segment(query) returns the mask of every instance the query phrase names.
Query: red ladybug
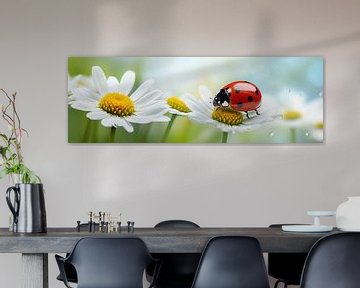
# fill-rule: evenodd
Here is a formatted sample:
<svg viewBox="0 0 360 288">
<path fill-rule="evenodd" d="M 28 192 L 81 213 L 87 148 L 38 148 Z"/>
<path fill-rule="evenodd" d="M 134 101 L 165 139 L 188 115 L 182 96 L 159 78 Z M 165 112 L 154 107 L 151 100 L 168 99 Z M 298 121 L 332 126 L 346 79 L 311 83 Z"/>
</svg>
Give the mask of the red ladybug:
<svg viewBox="0 0 360 288">
<path fill-rule="evenodd" d="M 248 112 L 254 110 L 258 116 L 259 115 L 258 108 L 260 107 L 261 103 L 262 96 L 260 91 L 257 86 L 250 82 L 246 81 L 237 81 L 229 83 L 225 86 L 218 92 L 213 101 L 213 105 L 216 107 L 228 107 L 230 106 L 233 110 L 245 112 L 248 118 L 249 118 Z"/>
</svg>

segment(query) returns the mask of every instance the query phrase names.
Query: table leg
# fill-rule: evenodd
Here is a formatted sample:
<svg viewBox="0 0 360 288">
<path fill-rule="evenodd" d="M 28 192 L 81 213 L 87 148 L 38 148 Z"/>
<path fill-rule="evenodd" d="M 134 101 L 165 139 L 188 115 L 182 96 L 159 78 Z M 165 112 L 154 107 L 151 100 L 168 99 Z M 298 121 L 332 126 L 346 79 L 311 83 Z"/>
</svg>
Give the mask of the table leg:
<svg viewBox="0 0 360 288">
<path fill-rule="evenodd" d="M 42 254 L 22 253 L 22 262 L 23 284 L 23 288 L 48 288 L 48 254 Z"/>
</svg>

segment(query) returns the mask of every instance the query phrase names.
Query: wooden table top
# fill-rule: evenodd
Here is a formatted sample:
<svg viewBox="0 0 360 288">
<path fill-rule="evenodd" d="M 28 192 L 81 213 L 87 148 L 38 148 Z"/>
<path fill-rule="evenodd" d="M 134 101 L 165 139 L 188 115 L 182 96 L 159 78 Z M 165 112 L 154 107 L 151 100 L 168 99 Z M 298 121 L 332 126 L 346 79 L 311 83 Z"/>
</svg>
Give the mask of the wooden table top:
<svg viewBox="0 0 360 288">
<path fill-rule="evenodd" d="M 327 233 L 305 233 L 283 232 L 280 227 L 269 228 L 265 227 L 258 227 L 254 228 L 250 227 L 208 228 L 137 228 L 135 227 L 134 232 L 128 232 L 126 227 L 120 232 L 113 232 L 109 233 L 84 231 L 78 232 L 76 228 L 48 228 L 48 233 L 29 233 L 25 234 L 9 232 L 7 228 L 0 228 L 0 253 L 61 253 L 70 252 L 78 240 L 83 237 L 139 237 L 145 242 L 150 252 L 155 253 L 201 253 L 208 240 L 213 237 L 224 235 L 236 235 L 251 236 L 258 239 L 262 248 L 263 252 L 308 252 L 314 243 L 321 237 L 340 232 L 335 229 L 331 232 Z"/>
</svg>

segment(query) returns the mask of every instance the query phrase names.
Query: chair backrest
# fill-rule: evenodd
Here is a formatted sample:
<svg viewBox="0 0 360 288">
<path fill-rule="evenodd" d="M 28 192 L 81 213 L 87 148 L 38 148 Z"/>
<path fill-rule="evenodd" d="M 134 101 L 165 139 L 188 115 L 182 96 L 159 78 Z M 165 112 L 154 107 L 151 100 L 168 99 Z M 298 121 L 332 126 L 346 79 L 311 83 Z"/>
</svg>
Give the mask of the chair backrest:
<svg viewBox="0 0 360 288">
<path fill-rule="evenodd" d="M 245 236 L 221 236 L 210 239 L 202 255 L 195 277 L 192 288 L 268 288 L 269 284 L 265 264 L 260 245 L 256 238 Z"/>
<path fill-rule="evenodd" d="M 67 260 L 70 263 L 75 267 L 78 278 L 78 288 L 86 287 L 87 288 L 93 287 L 110 288 L 143 288 L 143 274 L 145 269 L 153 260 L 149 253 L 145 244 L 140 238 L 82 238 L 77 243 Z"/>
<path fill-rule="evenodd" d="M 316 242 L 310 251 L 306 261 L 301 281 L 301 288 L 356 288 L 360 287 L 360 232 L 349 232 L 347 233 L 343 233 L 333 234 L 322 238 Z"/>
<path fill-rule="evenodd" d="M 156 224 L 154 227 L 157 228 L 200 228 L 200 226 L 193 222 L 186 220 L 166 220 Z"/>
<path fill-rule="evenodd" d="M 304 265 L 307 255 L 307 253 L 268 253 L 268 271 L 269 275 L 289 285 L 299 285 L 300 283 L 301 276 Z M 282 225 L 295 225 L 293 224 L 271 224 L 268 228 L 281 228 Z"/>
<path fill-rule="evenodd" d="M 201 254 L 199 253 L 159 253 L 154 256 L 162 260 L 162 266 L 160 272 L 158 276 L 156 287 L 162 288 L 163 287 L 190 287 L 193 281 L 200 258 Z M 186 220 L 168 220 L 157 223 L 154 228 L 167 228 L 171 229 L 182 228 L 200 228 L 200 226 L 193 222 Z M 152 276 L 152 271 L 148 269 L 148 274 Z"/>
</svg>

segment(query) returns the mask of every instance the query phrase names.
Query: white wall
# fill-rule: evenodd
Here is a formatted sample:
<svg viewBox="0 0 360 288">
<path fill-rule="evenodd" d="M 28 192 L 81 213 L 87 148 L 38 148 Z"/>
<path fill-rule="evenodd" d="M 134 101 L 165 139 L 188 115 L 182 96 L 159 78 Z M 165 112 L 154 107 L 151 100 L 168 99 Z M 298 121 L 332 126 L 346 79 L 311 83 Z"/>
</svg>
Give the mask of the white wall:
<svg viewBox="0 0 360 288">
<path fill-rule="evenodd" d="M 78 1 L 0 0 L 0 87 L 18 92 L 19 108 L 24 126 L 31 134 L 24 144 L 24 152 L 27 162 L 42 178 L 46 188 L 48 226 L 73 226 L 78 219 L 85 220 L 88 210 L 105 210 L 124 213 L 124 220 L 134 220 L 137 226 L 151 226 L 165 218 L 188 218 L 203 226 L 265 226 L 277 222 L 310 222 L 306 210 L 332 210 L 349 195 L 359 195 L 358 177 L 360 169 L 359 148 L 360 90 L 360 38 L 359 1 L 314 0 L 310 1 L 237 1 L 233 0 L 171 1 L 166 0 L 142 1 Z M 319 55 L 325 58 L 326 79 L 325 96 L 325 143 L 321 145 L 73 145 L 67 144 L 67 57 L 73 55 L 231 55 Z M 0 278 L 4 287 L 20 287 L 20 256 L 2 254 L 0 258 Z M 4 197 L 0 204 L 0 226 L 7 226 L 8 214 L 4 194 L 8 183 L 4 179 L 0 185 Z M 62 287 L 54 278 L 57 272 L 52 254 L 49 259 L 50 265 L 50 287 Z"/>
</svg>

